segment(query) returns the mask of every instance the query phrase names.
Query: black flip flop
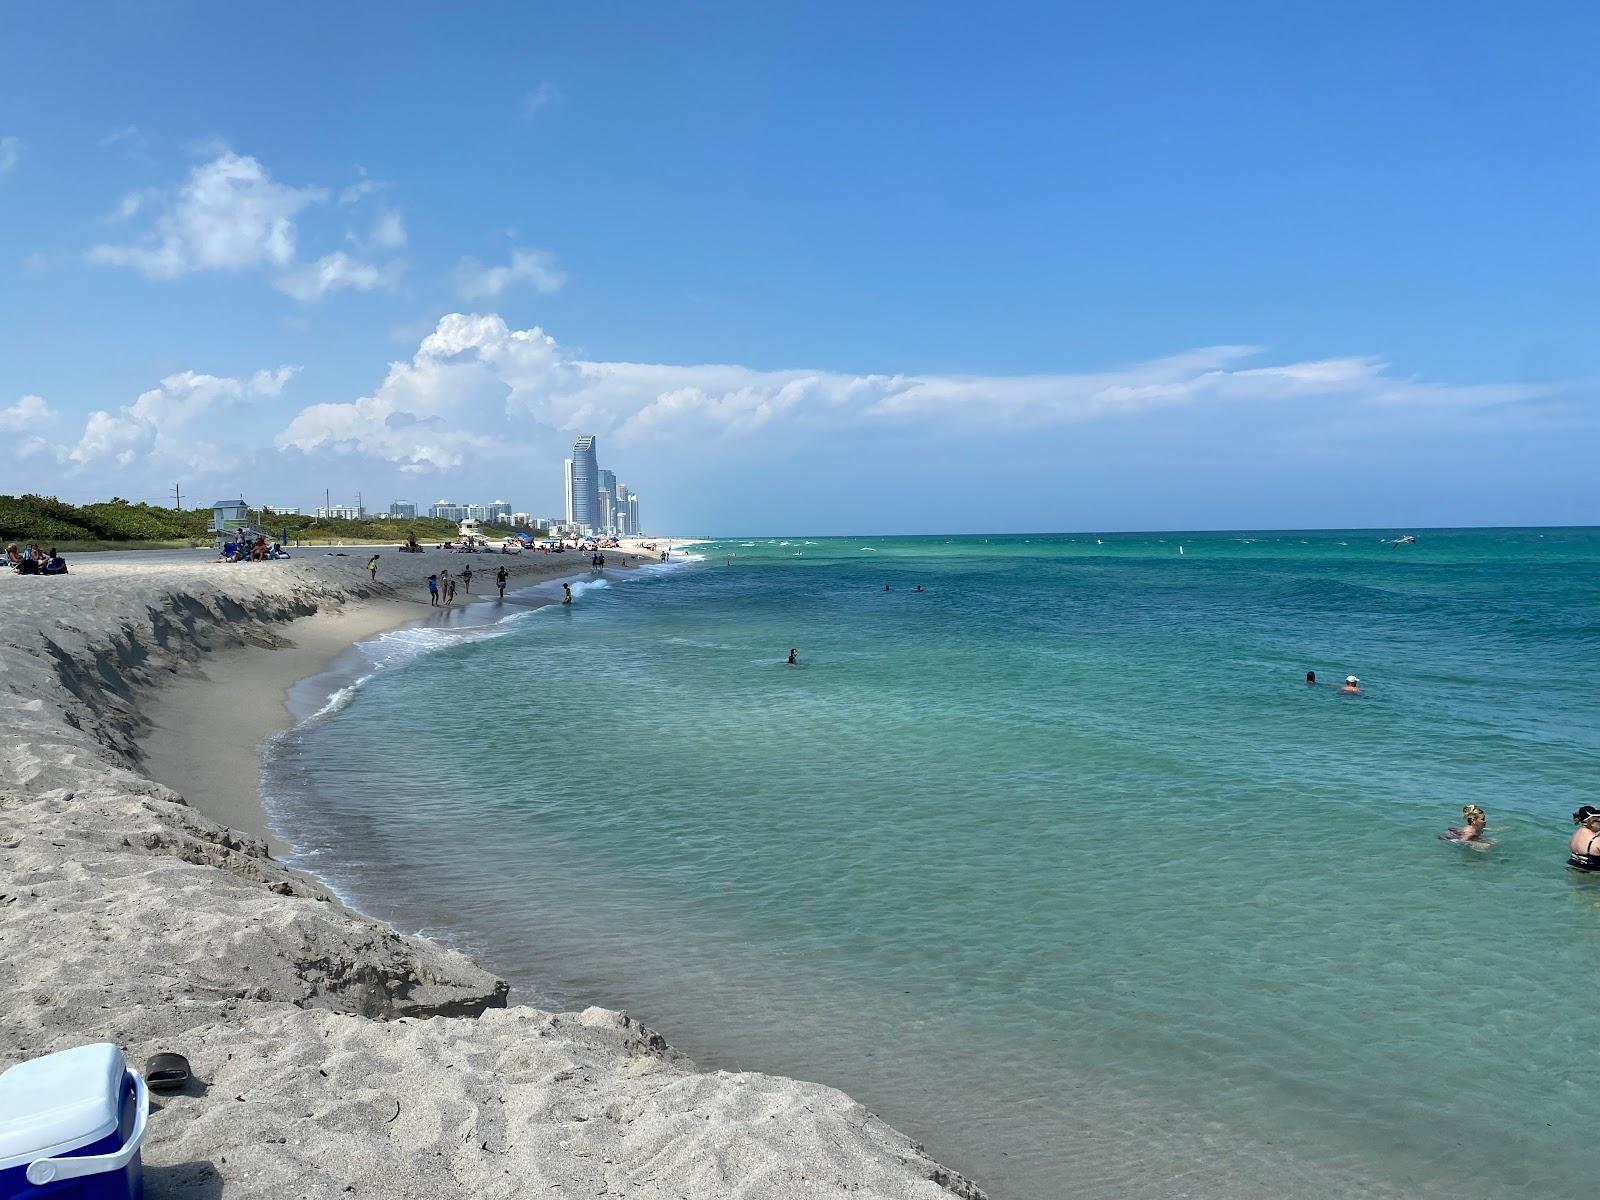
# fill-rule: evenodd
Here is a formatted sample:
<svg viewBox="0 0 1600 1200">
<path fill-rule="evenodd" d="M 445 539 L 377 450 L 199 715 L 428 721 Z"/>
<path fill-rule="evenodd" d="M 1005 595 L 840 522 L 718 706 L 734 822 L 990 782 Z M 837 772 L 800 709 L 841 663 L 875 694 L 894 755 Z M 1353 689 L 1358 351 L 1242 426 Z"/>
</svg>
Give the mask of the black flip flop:
<svg viewBox="0 0 1600 1200">
<path fill-rule="evenodd" d="M 184 1056 L 176 1053 L 166 1052 L 153 1055 L 145 1064 L 144 1076 L 147 1087 L 154 1091 L 175 1091 L 183 1088 L 191 1078 L 190 1064 Z"/>
</svg>

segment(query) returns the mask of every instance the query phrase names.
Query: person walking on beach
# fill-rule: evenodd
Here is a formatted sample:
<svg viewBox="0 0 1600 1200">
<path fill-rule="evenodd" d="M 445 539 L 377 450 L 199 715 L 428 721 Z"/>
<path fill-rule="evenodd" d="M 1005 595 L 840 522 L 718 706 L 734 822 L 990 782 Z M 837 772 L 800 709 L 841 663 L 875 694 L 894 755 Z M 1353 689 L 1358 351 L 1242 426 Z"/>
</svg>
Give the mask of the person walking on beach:
<svg viewBox="0 0 1600 1200">
<path fill-rule="evenodd" d="M 500 600 L 504 600 L 506 585 L 507 587 L 508 573 L 506 567 L 502 565 L 498 570 L 496 576 L 496 583 Z"/>
<path fill-rule="evenodd" d="M 437 574 L 433 574 L 428 577 L 426 582 L 430 598 L 430 606 L 436 607 L 439 606 L 439 580 Z"/>
<path fill-rule="evenodd" d="M 380 554 L 374 554 L 367 562 L 366 567 L 369 572 L 371 580 L 375 583 Z"/>
<path fill-rule="evenodd" d="M 443 602 L 447 604 L 450 602 L 453 591 L 453 585 L 450 574 L 447 569 L 440 572 L 440 582 Z"/>
<path fill-rule="evenodd" d="M 470 564 L 468 564 L 461 573 L 461 577 L 463 584 L 465 594 L 470 595 L 470 588 L 473 572 Z"/>
<path fill-rule="evenodd" d="M 446 604 L 453 603 L 456 595 L 457 587 L 456 579 L 452 578 L 447 575 L 445 580 L 446 592 Z"/>
</svg>

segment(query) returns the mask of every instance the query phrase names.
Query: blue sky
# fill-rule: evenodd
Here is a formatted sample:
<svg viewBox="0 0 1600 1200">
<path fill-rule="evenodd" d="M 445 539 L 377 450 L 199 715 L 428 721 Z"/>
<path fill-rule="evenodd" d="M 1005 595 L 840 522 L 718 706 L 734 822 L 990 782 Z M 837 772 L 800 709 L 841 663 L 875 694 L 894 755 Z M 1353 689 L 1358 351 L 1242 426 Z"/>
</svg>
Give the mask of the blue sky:
<svg viewBox="0 0 1600 1200">
<path fill-rule="evenodd" d="M 337 498 L 508 500 L 535 513 L 558 508 L 561 458 L 578 432 L 599 435 L 602 462 L 639 490 L 650 523 L 679 532 L 980 531 L 1596 521 L 1599 334 L 1600 17 L 1590 5 L 991 5 L 348 5 L 128 3 L 0 8 L 0 437 L 8 447 L 0 490 L 155 499 L 171 488 L 309 507 L 329 488 Z"/>
</svg>

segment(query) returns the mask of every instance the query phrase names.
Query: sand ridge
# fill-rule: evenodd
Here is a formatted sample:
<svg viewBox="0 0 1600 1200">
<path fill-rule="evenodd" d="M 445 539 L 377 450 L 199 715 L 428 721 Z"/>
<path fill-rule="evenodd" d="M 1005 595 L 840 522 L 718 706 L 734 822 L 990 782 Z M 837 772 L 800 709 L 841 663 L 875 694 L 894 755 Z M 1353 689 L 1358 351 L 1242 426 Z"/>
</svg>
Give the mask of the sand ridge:
<svg viewBox="0 0 1600 1200">
<path fill-rule="evenodd" d="M 214 821 L 142 771 L 146 696 L 200 678 L 209 652 L 235 645 L 280 646 L 293 639 L 295 619 L 415 596 L 419 564 L 385 550 L 379 584 L 368 581 L 363 550 L 342 558 L 303 551 L 291 562 L 228 566 L 185 554 L 82 556 L 66 578 L 0 576 L 0 867 L 0 1064 L 103 1037 L 121 1044 L 134 1062 L 165 1048 L 187 1054 L 201 1083 L 158 1102 L 145 1151 L 148 1195 L 161 1197 L 731 1196 L 981 1197 L 978 1189 L 834 1088 L 751 1073 L 703 1072 L 629 1017 L 594 1007 L 576 1015 L 505 1006 L 505 984 L 463 956 L 346 910 L 320 883 L 271 859 L 265 841 Z M 502 560 L 519 575 L 571 573 L 587 563 L 518 556 Z M 481 580 L 502 563 L 498 556 L 473 563 Z"/>
</svg>

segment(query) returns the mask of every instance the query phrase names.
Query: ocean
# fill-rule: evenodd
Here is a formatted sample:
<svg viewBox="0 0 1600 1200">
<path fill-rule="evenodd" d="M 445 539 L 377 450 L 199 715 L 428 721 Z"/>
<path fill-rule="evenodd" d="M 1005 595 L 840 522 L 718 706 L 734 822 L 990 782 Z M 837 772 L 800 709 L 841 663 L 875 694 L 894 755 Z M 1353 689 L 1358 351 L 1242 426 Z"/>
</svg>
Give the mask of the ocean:
<svg viewBox="0 0 1600 1200">
<path fill-rule="evenodd" d="M 1572 810 L 1600 800 L 1600 529 L 1430 530 L 1398 548 L 1377 531 L 964 537 L 736 538 L 693 545 L 698 561 L 583 578 L 572 607 L 531 607 L 553 584 L 370 642 L 293 697 L 305 719 L 271 748 L 262 777 L 276 826 L 307 866 L 362 910 L 465 949 L 510 980 L 521 1002 L 625 1008 L 705 1065 L 794 1075 L 839 1086 L 1004 1200 L 1062 1197 L 1589 1198 L 1600 1082 L 1600 883 L 1563 866 Z M 1439 839 L 1469 801 L 1487 810 L 1492 847 L 1482 853 Z M 1341 695 L 1336 682 L 1353 672 L 1364 694 Z"/>
</svg>

